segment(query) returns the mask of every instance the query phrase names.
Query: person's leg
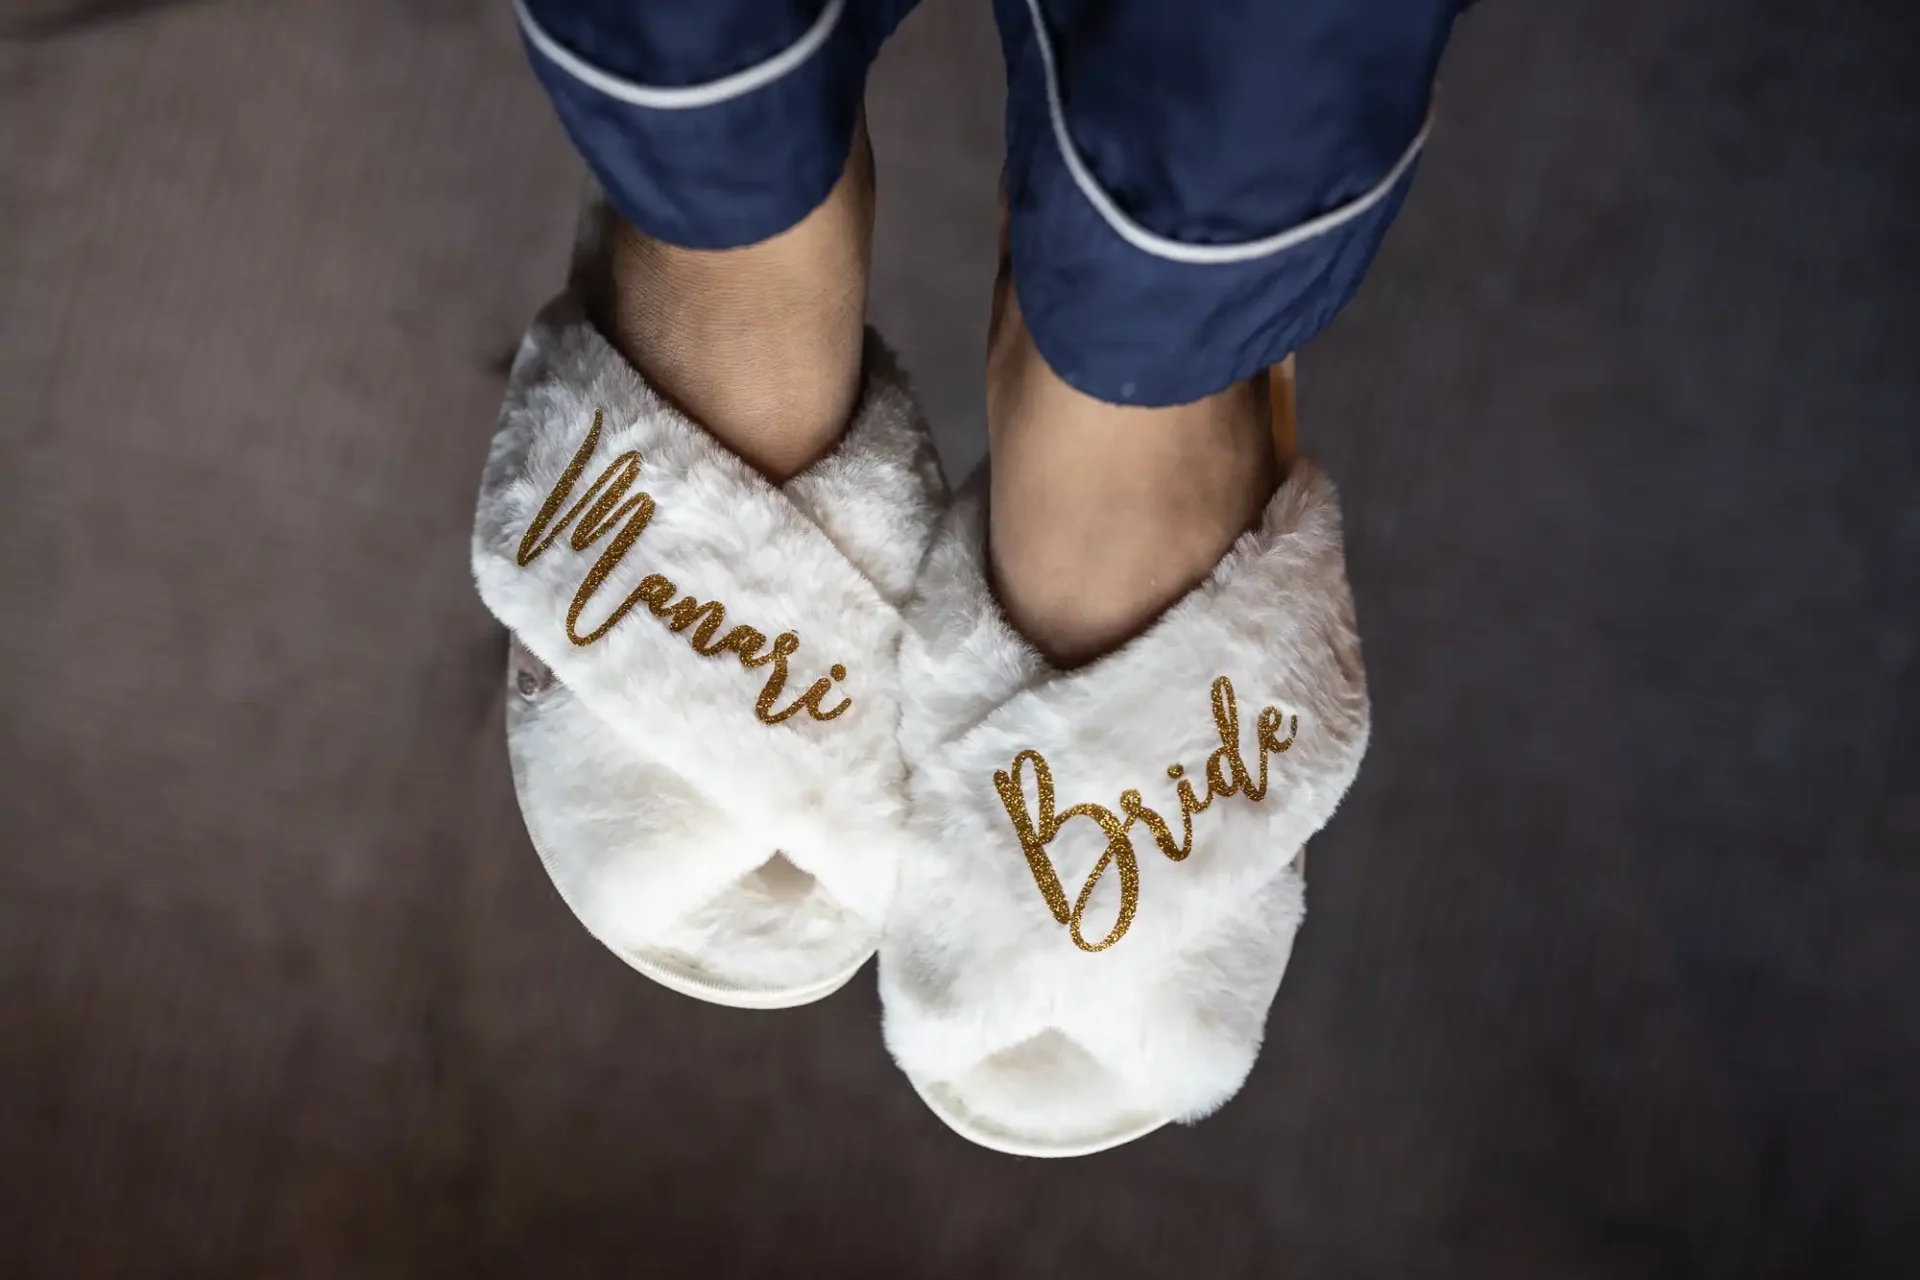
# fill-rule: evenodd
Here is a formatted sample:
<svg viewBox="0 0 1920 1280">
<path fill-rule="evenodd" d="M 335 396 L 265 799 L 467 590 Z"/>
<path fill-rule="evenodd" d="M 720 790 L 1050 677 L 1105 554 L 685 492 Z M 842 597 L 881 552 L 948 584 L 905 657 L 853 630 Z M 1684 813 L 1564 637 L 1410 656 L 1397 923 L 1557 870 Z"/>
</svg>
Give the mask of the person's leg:
<svg viewBox="0 0 1920 1280">
<path fill-rule="evenodd" d="M 873 212 L 873 170 L 870 150 L 859 136 L 844 173 L 825 201 L 796 225 L 759 243 L 723 250 L 685 249 L 647 234 L 620 218 L 611 239 L 612 314 L 607 318 L 615 345 L 666 395 L 725 444 L 776 482 L 797 473 L 830 450 L 849 420 L 859 393 Z"/>
<path fill-rule="evenodd" d="M 873 206 L 873 170 L 859 114 L 867 66 L 912 0 L 717 0 L 697 6 L 657 6 L 622 0 L 523 0 L 519 14 L 534 65 L 615 211 L 608 242 L 611 283 L 600 320 L 609 337 L 653 385 L 735 452 L 777 481 L 793 475 L 830 450 L 847 423 L 859 393 Z"/>
<path fill-rule="evenodd" d="M 1312 337 L 1352 295 L 1404 193 L 1423 134 L 1434 70 L 1457 0 L 1316 0 L 1289 6 L 1234 0 L 1194 9 L 1164 0 L 995 0 L 1008 58 L 1009 279 L 997 298 L 987 371 L 991 454 L 991 554 L 998 592 L 1011 621 L 1050 659 L 1071 666 L 1123 644 L 1205 577 L 1237 537 L 1257 520 L 1280 479 L 1268 425 L 1265 371 Z"/>
<path fill-rule="evenodd" d="M 691 997 L 746 1008 L 778 1008 L 819 999 L 848 981 L 876 951 L 908 844 L 898 671 L 906 598 L 948 502 L 929 430 L 898 365 L 863 328 L 873 184 L 859 116 L 868 63 L 905 0 L 518 0 L 533 63 L 601 187 L 583 202 L 566 289 L 535 318 L 512 364 L 476 507 L 471 566 L 482 601 L 513 636 L 504 721 L 520 808 L 548 875 L 591 934 L 643 975 Z"/>
<path fill-rule="evenodd" d="M 1055 374 L 1035 347 L 1012 288 L 1000 288 L 988 358 L 988 409 L 991 457 L 990 540 L 997 592 L 1010 621 L 1054 663 L 1068 667 L 1100 655 L 1130 638 L 1205 577 L 1236 538 L 1256 521 L 1279 482 L 1279 468 L 1268 423 L 1264 377 L 1242 381 L 1193 403 L 1165 408 L 1111 405 L 1076 389 Z"/>
<path fill-rule="evenodd" d="M 1357 775 L 1372 723 L 1335 494 L 1327 475 L 1305 458 L 1284 461 L 1265 393 L 1278 364 L 1283 429 L 1287 357 L 1349 296 L 1391 213 L 1421 136 L 1431 69 L 1452 0 L 997 0 L 1009 60 L 1009 263 L 989 345 L 990 483 L 963 490 L 925 560 L 900 651 L 903 747 L 917 839 L 905 853 L 878 969 L 888 1045 L 930 1109 L 965 1138 L 1022 1156 L 1083 1156 L 1213 1112 L 1247 1082 L 1304 913 L 1303 852 Z"/>
</svg>

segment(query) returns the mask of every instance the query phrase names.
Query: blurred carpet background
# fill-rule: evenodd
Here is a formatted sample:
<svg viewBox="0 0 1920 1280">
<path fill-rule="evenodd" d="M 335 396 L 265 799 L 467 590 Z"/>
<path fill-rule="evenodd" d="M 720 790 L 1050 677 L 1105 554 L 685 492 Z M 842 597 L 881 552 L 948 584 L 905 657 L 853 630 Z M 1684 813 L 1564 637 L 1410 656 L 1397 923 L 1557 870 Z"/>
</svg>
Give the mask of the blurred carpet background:
<svg viewBox="0 0 1920 1280">
<path fill-rule="evenodd" d="M 1301 358 L 1303 441 L 1342 483 L 1378 722 L 1369 767 L 1313 857 L 1312 913 L 1253 1080 L 1217 1118 L 1078 1163 L 1019 1162 L 967 1146 L 927 1114 L 884 1056 L 870 979 L 804 1011 L 750 1016 L 691 1003 L 637 978 L 583 934 L 548 887 L 517 821 L 501 737 L 502 637 L 473 597 L 465 567 L 470 504 L 510 350 L 563 273 L 578 170 L 521 59 L 505 4 L 478 0 L 14 0 L 0 16 L 0 1274 L 9 1277 L 1155 1277 L 1906 1277 L 1920 1248 L 1920 9 L 1905 0 L 1590 0 L 1481 4 L 1461 26 L 1425 171 L 1360 300 Z M 980 363 L 999 158 L 999 59 L 985 0 L 928 0 L 880 64 L 870 104 L 882 179 L 875 311 L 917 372 L 956 469 L 981 455 Z"/>
</svg>

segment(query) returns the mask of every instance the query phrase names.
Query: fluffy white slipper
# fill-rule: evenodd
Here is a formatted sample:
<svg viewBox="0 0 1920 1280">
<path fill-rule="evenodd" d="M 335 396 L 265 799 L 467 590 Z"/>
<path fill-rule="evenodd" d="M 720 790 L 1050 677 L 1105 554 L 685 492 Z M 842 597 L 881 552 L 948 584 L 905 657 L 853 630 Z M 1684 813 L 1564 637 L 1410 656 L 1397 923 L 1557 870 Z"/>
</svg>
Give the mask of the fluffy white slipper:
<svg viewBox="0 0 1920 1280">
<path fill-rule="evenodd" d="M 1051 668 L 1010 628 L 987 586 L 982 485 L 957 499 L 924 566 L 902 649 L 902 747 L 909 761 L 914 835 L 880 954 L 887 1045 L 925 1101 L 954 1130 L 987 1147 L 1034 1157 L 1088 1154 L 1214 1110 L 1236 1092 L 1249 1073 L 1303 913 L 1302 847 L 1328 819 L 1356 773 L 1368 737 L 1369 713 L 1333 487 L 1313 465 L 1298 461 L 1263 516 L 1204 581 L 1143 636 L 1093 665 L 1066 673 Z"/>
<path fill-rule="evenodd" d="M 780 1007 L 820 998 L 844 983 L 874 950 L 893 890 L 904 821 L 903 768 L 897 745 L 899 616 L 945 496 L 929 436 L 889 354 L 869 341 L 865 391 L 854 422 L 834 454 L 776 488 L 656 395 L 585 319 L 569 296 L 536 321 L 518 354 L 479 495 L 472 565 L 483 601 L 514 634 L 507 726 L 518 798 L 531 836 L 558 890 L 590 932 L 641 972 L 687 995 L 744 1007 Z"/>
</svg>

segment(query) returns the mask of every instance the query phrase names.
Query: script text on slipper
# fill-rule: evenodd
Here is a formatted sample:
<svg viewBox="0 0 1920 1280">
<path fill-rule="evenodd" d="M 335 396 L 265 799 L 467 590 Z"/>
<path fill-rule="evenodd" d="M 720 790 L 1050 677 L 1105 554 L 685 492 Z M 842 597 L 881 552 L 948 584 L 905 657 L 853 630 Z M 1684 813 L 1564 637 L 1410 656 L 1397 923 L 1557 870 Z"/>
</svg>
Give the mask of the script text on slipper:
<svg viewBox="0 0 1920 1280">
<path fill-rule="evenodd" d="M 1017 753 L 1009 770 L 995 771 L 994 783 L 1042 895 L 1056 920 L 1068 926 L 1075 946 L 1095 953 L 1111 946 L 1127 932 L 1139 905 L 1138 863 L 1129 831 L 1138 823 L 1146 827 L 1169 860 L 1185 860 L 1193 848 L 1193 816 L 1207 810 L 1215 798 L 1242 793 L 1251 803 L 1263 800 L 1268 791 L 1268 757 L 1288 751 L 1298 730 L 1298 716 L 1284 717 L 1276 707 L 1263 708 L 1257 719 L 1258 774 L 1251 773 L 1241 753 L 1237 707 L 1230 679 L 1222 675 L 1211 686 L 1213 717 L 1222 743 L 1205 764 L 1206 796 L 1199 797 L 1180 764 L 1168 766 L 1167 777 L 1175 779 L 1182 831 L 1177 842 L 1165 817 L 1145 804 L 1138 789 L 1127 789 L 1119 797 L 1119 812 L 1088 801 L 1057 811 L 1052 770 L 1039 752 L 1029 749 Z M 1107 846 L 1071 905 L 1046 849 L 1068 821 L 1081 816 L 1094 821 L 1107 836 Z M 1082 917 L 1098 881 L 1111 865 L 1119 877 L 1120 903 L 1116 921 L 1104 939 L 1089 943 L 1082 931 Z M 1038 796 L 1038 815 L 1028 809 L 1023 781 L 1025 767 L 1032 768 Z M 1284 719 L 1287 723 L 1287 737 L 1278 736 Z"/>
<path fill-rule="evenodd" d="M 598 626 L 583 635 L 578 629 L 581 612 L 646 528 L 656 510 L 653 498 L 646 491 L 627 496 L 641 470 L 641 452 L 632 449 L 614 457 L 575 503 L 555 519 L 594 454 L 601 435 L 603 414 L 596 410 L 591 429 L 527 529 L 516 558 L 523 568 L 544 552 L 572 526 L 568 543 L 576 551 L 583 553 L 619 526 L 583 579 L 566 613 L 566 634 L 574 645 L 586 646 L 604 637 L 641 603 L 673 633 L 685 634 L 692 651 L 705 658 L 733 654 L 743 669 L 772 668 L 755 703 L 755 715 L 766 724 L 778 724 L 804 709 L 813 720 L 829 721 L 847 712 L 853 701 L 846 697 L 827 710 L 820 703 L 848 673 L 839 662 L 786 707 L 774 710 L 788 680 L 788 661 L 801 646 L 797 634 L 788 630 L 773 637 L 742 623 L 721 634 L 727 611 L 719 599 L 702 602 L 690 594 L 680 596 L 676 584 L 661 574 L 648 574 Z"/>
</svg>

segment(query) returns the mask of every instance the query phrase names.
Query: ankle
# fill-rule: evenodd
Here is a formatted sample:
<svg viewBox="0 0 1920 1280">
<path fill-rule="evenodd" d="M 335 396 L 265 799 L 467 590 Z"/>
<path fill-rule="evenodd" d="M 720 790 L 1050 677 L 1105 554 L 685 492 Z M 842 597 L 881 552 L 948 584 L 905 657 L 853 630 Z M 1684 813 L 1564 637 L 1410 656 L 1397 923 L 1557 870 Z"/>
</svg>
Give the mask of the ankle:
<svg viewBox="0 0 1920 1280">
<path fill-rule="evenodd" d="M 1056 665 L 1073 666 L 1107 653 L 1140 633 L 1209 574 L 1238 536 L 1256 523 L 1279 482 L 1279 465 L 1269 429 L 1264 379 L 1243 383 L 1193 404 L 1156 409 L 1105 404 L 1072 388 L 1046 367 L 1009 300 L 989 356 L 989 423 L 991 447 L 990 560 L 1000 601 L 1013 625 Z"/>
<path fill-rule="evenodd" d="M 846 172 L 823 204 L 790 230 L 753 245 L 718 251 L 689 250 L 658 241 L 620 220 L 613 227 L 610 257 L 614 289 L 609 322 L 615 344 L 657 389 L 724 444 L 778 483 L 830 452 L 848 423 L 859 396 L 873 209 L 872 159 L 863 130 L 857 134 Z"/>
</svg>

